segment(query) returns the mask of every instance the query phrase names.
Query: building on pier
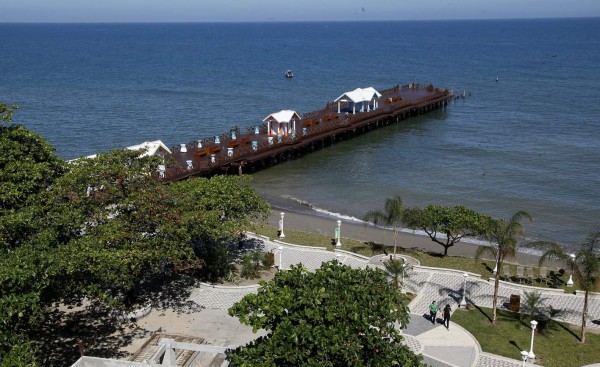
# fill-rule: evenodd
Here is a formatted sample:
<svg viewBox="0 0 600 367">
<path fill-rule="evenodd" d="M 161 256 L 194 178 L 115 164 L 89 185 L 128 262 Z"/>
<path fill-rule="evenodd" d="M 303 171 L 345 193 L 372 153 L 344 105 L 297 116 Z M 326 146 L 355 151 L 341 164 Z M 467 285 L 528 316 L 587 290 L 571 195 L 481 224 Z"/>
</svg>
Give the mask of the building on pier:
<svg viewBox="0 0 600 367">
<path fill-rule="evenodd" d="M 358 112 L 366 112 L 378 109 L 378 100 L 382 95 L 372 87 L 366 88 L 358 88 L 352 91 L 346 92 L 336 99 L 333 103 L 337 102 L 337 113 L 346 112 L 352 112 L 352 114 L 356 114 Z"/>
<path fill-rule="evenodd" d="M 153 141 L 147 141 L 137 145 L 129 146 L 124 149 L 129 150 L 137 151 L 138 150 L 143 152 L 139 157 L 159 155 L 164 161 L 165 156 L 172 155 L 171 150 L 160 140 Z"/>
<path fill-rule="evenodd" d="M 286 136 L 289 134 L 295 134 L 296 128 L 296 122 L 301 119 L 300 115 L 296 111 L 290 110 L 281 110 L 281 111 L 271 114 L 264 118 L 263 121 L 267 123 L 267 128 L 268 136 Z"/>
</svg>

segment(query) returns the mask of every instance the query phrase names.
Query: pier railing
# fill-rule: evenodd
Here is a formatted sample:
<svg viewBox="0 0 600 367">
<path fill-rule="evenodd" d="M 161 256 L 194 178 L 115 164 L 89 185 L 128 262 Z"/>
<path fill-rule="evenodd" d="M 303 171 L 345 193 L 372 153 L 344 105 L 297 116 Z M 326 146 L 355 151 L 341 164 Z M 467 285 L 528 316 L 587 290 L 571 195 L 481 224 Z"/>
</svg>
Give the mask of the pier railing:
<svg viewBox="0 0 600 367">
<path fill-rule="evenodd" d="M 172 151 L 182 153 L 182 145 L 189 152 L 194 152 L 191 165 L 171 166 L 165 171 L 158 174 L 164 181 L 171 181 L 216 170 L 235 163 L 239 164 L 246 159 L 259 159 L 276 153 L 286 146 L 305 145 L 316 139 L 335 134 L 338 129 L 342 132 L 349 128 L 357 127 L 376 121 L 380 118 L 393 117 L 403 113 L 410 113 L 419 108 L 436 101 L 450 98 L 450 92 L 446 89 L 434 89 L 432 85 L 423 86 L 416 84 L 398 85 L 380 92 L 382 97 L 378 99 L 378 108 L 365 112 L 350 114 L 343 112 L 338 113 L 338 108 L 337 104 L 328 103 L 324 108 L 303 114 L 301 119 L 296 122 L 296 131 L 283 136 L 268 136 L 267 123 L 263 123 L 242 130 L 236 127 L 226 133 L 211 137 L 207 137 L 185 144 L 181 144 L 173 147 Z M 418 99 L 406 100 L 397 97 L 399 89 L 425 89 L 431 93 Z M 348 109 L 349 103 L 340 103 L 340 110 Z"/>
</svg>

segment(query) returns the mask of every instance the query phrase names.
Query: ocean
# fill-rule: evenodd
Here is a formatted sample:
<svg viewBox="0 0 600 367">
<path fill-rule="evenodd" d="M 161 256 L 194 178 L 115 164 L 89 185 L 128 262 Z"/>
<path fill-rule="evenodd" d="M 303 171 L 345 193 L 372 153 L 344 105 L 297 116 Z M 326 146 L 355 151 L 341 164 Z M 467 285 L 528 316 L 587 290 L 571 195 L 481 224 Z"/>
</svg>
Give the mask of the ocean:
<svg viewBox="0 0 600 367">
<path fill-rule="evenodd" d="M 171 146 L 228 131 L 232 126 L 251 127 L 269 114 L 287 108 L 303 113 L 319 109 L 343 93 L 361 86 L 382 89 L 413 82 L 451 89 L 466 96 L 450 103 L 448 108 L 400 122 L 254 174 L 252 185 L 278 208 L 358 220 L 368 210 L 382 208 L 385 198 L 401 194 L 406 206 L 425 206 L 429 204 L 461 205 L 506 219 L 520 209 L 529 212 L 534 220 L 525 226 L 528 239 L 558 241 L 571 251 L 591 232 L 600 229 L 600 70 L 600 18 L 577 19 L 349 22 L 104 24 L 0 24 L 0 101 L 21 106 L 14 120 L 43 135 L 65 160 L 158 139 Z M 287 69 L 294 71 L 294 79 L 283 78 Z"/>
</svg>

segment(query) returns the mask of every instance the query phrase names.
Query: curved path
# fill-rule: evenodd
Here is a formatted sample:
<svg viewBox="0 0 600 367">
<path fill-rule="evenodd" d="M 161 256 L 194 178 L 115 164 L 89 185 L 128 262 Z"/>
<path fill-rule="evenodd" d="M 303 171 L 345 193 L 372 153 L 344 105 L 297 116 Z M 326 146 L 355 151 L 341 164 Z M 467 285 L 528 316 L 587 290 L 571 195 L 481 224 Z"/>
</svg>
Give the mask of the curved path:
<svg viewBox="0 0 600 367">
<path fill-rule="evenodd" d="M 465 289 L 467 302 L 491 308 L 493 289 L 493 281 L 481 279 L 478 274 L 469 274 L 465 287 L 464 273 L 456 270 L 422 267 L 416 259 L 401 255 L 411 267 L 404 289 L 417 295 L 409 305 L 411 312 L 409 325 L 403 332 L 406 344 L 416 353 L 422 353 L 424 362 L 433 367 L 515 367 L 523 366 L 521 361 L 483 352 L 478 342 L 468 331 L 453 323 L 448 330 L 438 322 L 433 325 L 425 315 L 432 300 L 439 304 L 450 304 L 453 310 L 457 308 Z M 322 263 L 336 259 L 342 263 L 356 268 L 373 267 L 381 267 L 385 257 L 381 255 L 369 258 L 341 250 L 331 251 L 321 248 L 299 246 L 271 240 L 265 237 L 248 234 L 262 241 L 266 250 L 275 252 L 275 265 L 287 270 L 293 264 L 303 264 L 308 270 L 316 270 Z M 566 311 L 560 320 L 575 324 L 581 319 L 582 296 L 571 295 L 549 289 L 522 286 L 511 283 L 501 282 L 499 293 L 499 304 L 507 303 L 511 294 L 517 294 L 522 297 L 526 291 L 536 290 L 542 292 L 548 304 Z M 259 286 L 235 287 L 226 287 L 204 284 L 194 290 L 190 299 L 206 309 L 226 310 L 248 293 L 255 292 Z M 592 320 L 600 320 L 600 302 L 590 302 L 589 315 Z M 598 323 L 590 323 L 592 328 L 600 328 Z M 529 362 L 527 366 L 535 366 Z"/>
</svg>

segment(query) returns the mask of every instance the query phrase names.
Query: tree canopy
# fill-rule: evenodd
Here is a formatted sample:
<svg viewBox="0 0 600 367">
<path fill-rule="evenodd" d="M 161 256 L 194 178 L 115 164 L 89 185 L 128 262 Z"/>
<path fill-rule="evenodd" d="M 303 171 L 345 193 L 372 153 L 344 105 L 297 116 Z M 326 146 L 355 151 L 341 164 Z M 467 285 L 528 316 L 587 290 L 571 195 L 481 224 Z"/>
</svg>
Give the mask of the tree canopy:
<svg viewBox="0 0 600 367">
<path fill-rule="evenodd" d="M 272 281 L 262 282 L 257 294 L 249 294 L 229 309 L 229 314 L 238 317 L 241 323 L 252 326 L 254 331 L 265 328 L 267 334 L 229 353 L 234 366 L 420 366 L 420 356 L 416 356 L 405 346 L 401 344 L 402 337 L 394 324 L 397 320 L 403 328 L 408 322 L 408 299 L 394 286 L 388 282 L 386 274 L 378 269 L 356 269 L 333 262 L 323 263 L 321 268 L 312 273 L 300 266 L 292 266 L 291 270 L 277 273 Z"/>
<path fill-rule="evenodd" d="M 447 256 L 449 248 L 461 241 L 464 236 L 478 236 L 485 233 L 486 226 L 490 219 L 488 215 L 482 214 L 462 206 L 449 207 L 440 205 L 430 205 L 423 209 L 417 208 L 404 209 L 404 220 L 407 226 L 413 229 L 420 229 L 426 232 L 432 241 L 440 245 L 444 248 L 444 256 Z"/>
<path fill-rule="evenodd" d="M 55 149 L 41 136 L 27 129 L 21 125 L 11 123 L 12 119 L 12 112 L 16 107 L 10 108 L 0 102 L 0 118 L 7 124 L 0 124 L 0 216 L 3 220 L 0 225 L 9 227 L 4 229 L 0 228 L 0 235 L 4 234 L 4 238 L 0 237 L 0 241 L 19 242 L 14 236 L 18 236 L 23 224 L 30 220 L 33 214 L 29 212 L 17 212 L 33 202 L 37 194 L 48 188 L 53 182 L 64 170 L 65 162 L 53 154 Z M 12 238 L 7 239 L 7 235 Z"/>
<path fill-rule="evenodd" d="M 194 244 L 205 241 L 220 241 L 235 236 L 250 220 L 265 218 L 269 207 L 247 183 L 247 178 L 231 177 L 197 178 L 166 185 L 154 178 L 158 157 L 140 157 L 140 151 L 115 151 L 67 164 L 53 154 L 54 148 L 38 135 L 19 125 L 0 126 L 0 180 L 2 184 L 0 190 L 0 282 L 0 354 L 5 359 L 24 360 L 26 365 L 35 365 L 34 349 L 29 348 L 28 336 L 44 318 L 46 307 L 56 302 L 72 304 L 87 298 L 111 307 L 126 307 L 133 299 L 136 287 L 153 278 L 176 271 L 194 271 L 206 265 L 194 251 Z"/>
<path fill-rule="evenodd" d="M 12 121 L 12 117 L 15 110 L 19 108 L 18 107 L 17 105 L 8 106 L 6 103 L 0 102 L 0 122 L 4 122 L 8 123 Z"/>
</svg>

